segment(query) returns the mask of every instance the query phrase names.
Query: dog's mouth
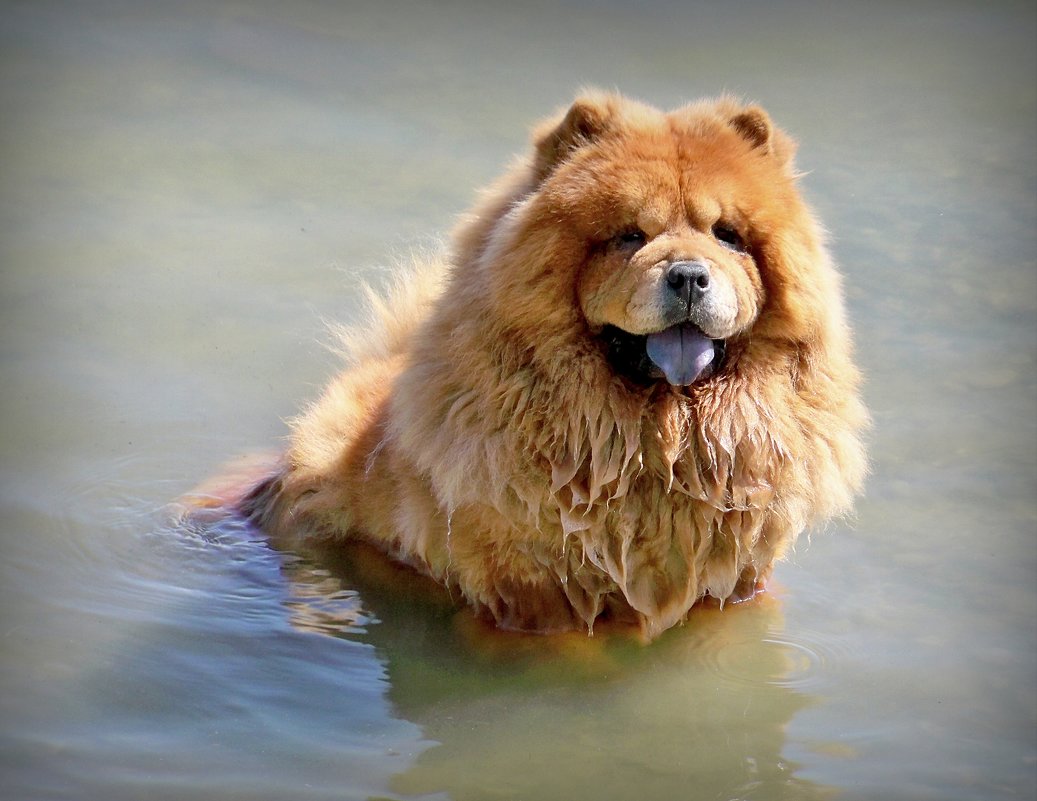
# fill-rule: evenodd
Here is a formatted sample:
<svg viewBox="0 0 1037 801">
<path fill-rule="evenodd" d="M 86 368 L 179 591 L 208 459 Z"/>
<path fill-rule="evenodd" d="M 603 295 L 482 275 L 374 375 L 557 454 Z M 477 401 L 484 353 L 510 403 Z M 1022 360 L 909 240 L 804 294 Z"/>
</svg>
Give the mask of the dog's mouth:
<svg viewBox="0 0 1037 801">
<path fill-rule="evenodd" d="M 663 379 L 673 386 L 689 386 L 709 378 L 720 370 L 724 360 L 726 348 L 725 340 L 715 340 L 708 337 L 697 327 L 689 323 L 682 323 L 657 332 L 645 335 L 632 334 L 613 326 L 605 326 L 600 335 L 607 347 L 609 361 L 616 372 L 638 383 L 647 384 Z"/>
</svg>

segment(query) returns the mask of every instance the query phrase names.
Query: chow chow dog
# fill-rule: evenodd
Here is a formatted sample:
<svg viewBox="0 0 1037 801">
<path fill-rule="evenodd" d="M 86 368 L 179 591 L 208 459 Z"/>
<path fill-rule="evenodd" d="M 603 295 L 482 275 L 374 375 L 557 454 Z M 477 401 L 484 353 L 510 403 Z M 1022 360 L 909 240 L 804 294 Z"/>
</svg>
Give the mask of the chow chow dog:
<svg viewBox="0 0 1037 801">
<path fill-rule="evenodd" d="M 531 150 L 493 184 L 456 228 L 449 254 L 411 265 L 383 299 L 372 298 L 370 320 L 344 337 L 351 364 L 292 425 L 290 443 L 278 466 L 240 499 L 239 510 L 280 544 L 361 540 L 440 582 L 501 628 L 545 632 L 592 628 L 598 620 L 633 621 L 650 638 L 683 620 L 692 606 L 708 596 L 723 603 L 752 597 L 802 530 L 848 511 L 866 470 L 860 434 L 866 422 L 837 273 L 825 249 L 821 228 L 797 190 L 793 142 L 762 109 L 725 96 L 665 112 L 611 93 L 586 92 L 565 111 L 534 129 Z"/>
</svg>

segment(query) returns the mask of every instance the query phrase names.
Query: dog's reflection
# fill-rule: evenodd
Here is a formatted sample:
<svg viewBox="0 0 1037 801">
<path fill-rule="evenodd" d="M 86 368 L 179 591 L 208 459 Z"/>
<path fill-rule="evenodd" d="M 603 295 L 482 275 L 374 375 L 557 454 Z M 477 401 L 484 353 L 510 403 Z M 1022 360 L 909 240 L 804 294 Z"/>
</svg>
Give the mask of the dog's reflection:
<svg viewBox="0 0 1037 801">
<path fill-rule="evenodd" d="M 438 744 L 421 754 L 409 770 L 395 778 L 393 790 L 404 795 L 446 794 L 451 799 L 517 798 L 674 799 L 751 797 L 811 799 L 831 797 L 831 790 L 797 776 L 797 765 L 786 757 L 785 726 L 813 700 L 794 686 L 798 652 L 781 642 L 781 601 L 771 594 L 737 606 L 697 606 L 685 624 L 646 646 L 632 630 L 604 627 L 594 634 L 540 635 L 502 632 L 480 621 L 435 583 L 389 562 L 369 547 L 351 546 L 285 560 L 290 592 L 286 604 L 294 626 L 304 630 L 357 638 L 375 645 L 387 665 L 390 698 L 401 716 L 422 726 L 426 737 Z"/>
</svg>

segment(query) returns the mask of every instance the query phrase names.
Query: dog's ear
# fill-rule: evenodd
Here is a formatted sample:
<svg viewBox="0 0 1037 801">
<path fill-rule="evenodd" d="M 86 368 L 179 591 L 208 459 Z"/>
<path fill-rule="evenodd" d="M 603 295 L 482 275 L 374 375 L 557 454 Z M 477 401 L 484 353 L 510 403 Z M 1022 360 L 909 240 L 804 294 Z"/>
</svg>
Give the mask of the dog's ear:
<svg viewBox="0 0 1037 801">
<path fill-rule="evenodd" d="M 556 117 L 540 125 L 534 133 L 534 168 L 539 181 L 580 148 L 600 138 L 613 124 L 617 112 L 618 98 L 612 95 L 594 92 L 579 96 L 560 120 Z"/>
<path fill-rule="evenodd" d="M 784 164 L 791 164 L 795 151 L 795 144 L 786 134 L 774 125 L 766 111 L 757 105 L 749 105 L 730 117 L 729 123 L 753 148 L 775 156 Z"/>
<path fill-rule="evenodd" d="M 731 118 L 730 123 L 741 136 L 745 139 L 755 148 L 764 148 L 769 152 L 773 130 L 773 126 L 767 113 L 761 108 L 757 106 L 750 106 Z"/>
</svg>

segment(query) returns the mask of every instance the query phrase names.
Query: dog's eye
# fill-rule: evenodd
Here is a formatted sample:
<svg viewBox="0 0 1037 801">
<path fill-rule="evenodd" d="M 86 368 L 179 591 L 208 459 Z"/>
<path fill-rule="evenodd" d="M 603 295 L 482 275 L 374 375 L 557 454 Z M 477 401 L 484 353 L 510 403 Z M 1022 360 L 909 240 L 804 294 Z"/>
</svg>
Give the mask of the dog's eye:
<svg viewBox="0 0 1037 801">
<path fill-rule="evenodd" d="M 713 236 L 726 247 L 737 252 L 746 252 L 746 247 L 744 241 L 739 233 L 734 229 L 721 223 L 719 223 L 713 226 L 712 231 Z"/>
<path fill-rule="evenodd" d="M 632 228 L 623 231 L 616 235 L 612 239 L 612 243 L 615 247 L 627 250 L 636 250 L 643 246 L 647 240 L 647 236 L 644 232 L 637 228 Z"/>
</svg>

